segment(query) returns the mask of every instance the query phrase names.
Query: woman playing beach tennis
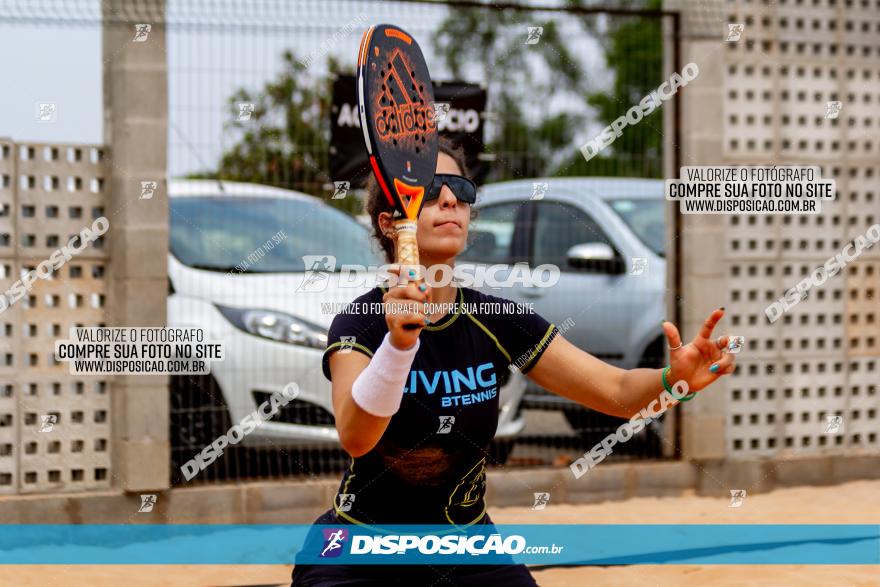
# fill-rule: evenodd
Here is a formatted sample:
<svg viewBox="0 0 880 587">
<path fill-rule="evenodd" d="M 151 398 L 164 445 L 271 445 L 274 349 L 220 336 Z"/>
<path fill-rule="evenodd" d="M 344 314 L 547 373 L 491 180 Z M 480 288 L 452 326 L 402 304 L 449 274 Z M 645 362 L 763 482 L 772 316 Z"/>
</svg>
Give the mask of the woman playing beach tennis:
<svg viewBox="0 0 880 587">
<path fill-rule="evenodd" d="M 331 380 L 336 424 L 342 446 L 353 458 L 345 472 L 333 506 L 315 521 L 320 524 L 380 526 L 391 524 L 491 524 L 484 499 L 489 445 L 497 428 L 500 390 L 513 363 L 539 386 L 603 413 L 630 419 L 664 390 L 661 369 L 619 369 L 570 344 L 551 323 L 519 304 L 514 312 L 462 312 L 462 308 L 491 308 L 512 302 L 451 283 L 432 288 L 422 281 L 376 288 L 354 300 L 353 311 L 336 316 L 330 328 L 323 363 L 324 374 Z M 436 265 L 454 266 L 458 254 L 465 248 L 476 190 L 465 176 L 462 154 L 441 139 L 435 181 L 426 194 L 416 233 L 421 264 L 429 269 Z M 395 566 L 351 565 L 296 565 L 292 585 L 389 585 L 398 580 L 407 585 L 537 585 L 524 565 Z M 697 336 L 684 346 L 676 326 L 664 321 L 663 329 L 669 343 L 671 360 L 666 382 L 685 381 L 690 392 L 699 391 L 734 369 L 734 354 L 723 353 L 728 337 L 711 340 L 711 333 L 724 309 L 713 310 Z M 394 250 L 391 207 L 374 183 L 367 204 L 377 240 L 392 263 Z M 458 309 L 446 313 L 424 314 L 425 303 Z M 363 312 L 379 306 L 387 312 Z"/>
</svg>

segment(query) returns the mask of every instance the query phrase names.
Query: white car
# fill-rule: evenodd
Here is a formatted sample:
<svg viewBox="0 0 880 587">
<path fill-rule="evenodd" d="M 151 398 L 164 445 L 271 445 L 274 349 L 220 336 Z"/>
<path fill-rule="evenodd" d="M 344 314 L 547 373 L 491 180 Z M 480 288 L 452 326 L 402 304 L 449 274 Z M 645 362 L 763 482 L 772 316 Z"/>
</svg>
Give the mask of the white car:
<svg viewBox="0 0 880 587">
<path fill-rule="evenodd" d="M 213 180 L 169 180 L 170 255 L 168 260 L 169 290 L 167 313 L 169 326 L 203 328 L 208 339 L 223 341 L 226 360 L 211 363 L 211 375 L 171 377 L 171 437 L 173 462 L 183 463 L 267 399 L 293 381 L 299 386 L 300 394 L 270 421 L 263 423 L 241 442 L 246 446 L 323 447 L 339 446 L 333 417 L 330 384 L 322 374 L 321 359 L 327 331 L 336 310 L 327 305 L 347 303 L 370 289 L 375 281 L 375 272 L 354 283 L 339 284 L 341 265 L 379 266 L 385 262 L 373 249 L 368 229 L 353 218 L 306 194 L 267 186 Z M 510 441 L 525 425 L 519 406 L 525 387 L 525 378 L 516 372 L 502 390 L 495 458 L 503 462 L 510 448 Z"/>
</svg>

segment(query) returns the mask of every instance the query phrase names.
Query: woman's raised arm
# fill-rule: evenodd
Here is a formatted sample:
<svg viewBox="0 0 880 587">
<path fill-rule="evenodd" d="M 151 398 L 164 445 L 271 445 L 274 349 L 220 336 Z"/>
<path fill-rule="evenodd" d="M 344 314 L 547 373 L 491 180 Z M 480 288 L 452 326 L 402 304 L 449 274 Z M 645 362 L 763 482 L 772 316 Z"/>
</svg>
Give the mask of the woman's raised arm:
<svg viewBox="0 0 880 587">
<path fill-rule="evenodd" d="M 641 368 L 625 370 L 606 363 L 573 345 L 561 336 L 556 336 L 546 349 L 538 362 L 526 375 L 546 389 L 597 411 L 625 418 L 631 418 L 658 396 L 663 389 L 661 377 L 662 369 Z M 732 373 L 735 368 L 734 355 L 722 353 L 729 339 L 726 335 L 710 341 L 714 327 L 725 312 L 721 308 L 712 312 L 695 338 L 688 345 L 682 345 L 678 329 L 670 322 L 663 322 L 663 329 L 669 343 L 671 369 L 667 376 L 667 382 L 672 385 L 679 381 L 685 381 L 690 392 L 700 391 L 723 375 Z"/>
<path fill-rule="evenodd" d="M 352 397 L 352 387 L 357 378 L 369 364 L 370 360 L 367 356 L 358 352 L 346 353 L 334 352 L 328 360 L 332 377 L 332 398 L 337 430 L 343 449 L 353 457 L 359 457 L 368 452 L 376 445 L 383 434 L 391 418 L 374 416 L 361 408 Z"/>
</svg>

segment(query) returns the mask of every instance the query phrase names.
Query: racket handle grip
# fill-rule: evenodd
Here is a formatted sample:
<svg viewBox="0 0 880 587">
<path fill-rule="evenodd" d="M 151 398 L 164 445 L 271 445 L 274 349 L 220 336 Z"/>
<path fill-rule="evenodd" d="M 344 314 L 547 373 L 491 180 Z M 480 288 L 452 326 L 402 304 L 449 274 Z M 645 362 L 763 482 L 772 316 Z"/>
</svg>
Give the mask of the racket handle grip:
<svg viewBox="0 0 880 587">
<path fill-rule="evenodd" d="M 408 266 L 416 272 L 416 278 L 408 280 L 408 274 L 401 270 L 402 283 L 409 281 L 419 281 L 422 277 L 420 273 L 418 247 L 416 237 L 416 221 L 408 219 L 402 219 L 396 221 L 394 225 L 396 237 L 396 257 L 397 263 L 404 267 Z"/>
<path fill-rule="evenodd" d="M 405 283 L 409 281 L 419 281 L 423 277 L 420 275 L 418 247 L 416 237 L 417 226 L 416 221 L 408 219 L 400 219 L 395 222 L 396 246 L 396 257 L 397 263 L 401 265 L 400 282 Z M 404 266 L 408 266 L 416 272 L 416 278 L 412 280 L 408 279 L 408 273 L 403 270 Z M 403 326 L 405 330 L 414 330 L 420 327 L 418 324 L 407 324 Z"/>
</svg>

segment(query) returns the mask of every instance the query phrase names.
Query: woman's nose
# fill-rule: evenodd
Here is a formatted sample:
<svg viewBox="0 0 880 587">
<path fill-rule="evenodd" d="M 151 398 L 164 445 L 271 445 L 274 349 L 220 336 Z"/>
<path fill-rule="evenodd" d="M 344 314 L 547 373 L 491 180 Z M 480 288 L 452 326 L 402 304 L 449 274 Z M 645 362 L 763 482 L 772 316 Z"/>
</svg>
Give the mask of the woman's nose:
<svg viewBox="0 0 880 587">
<path fill-rule="evenodd" d="M 451 206 L 454 207 L 457 203 L 457 199 L 454 194 L 449 187 L 444 185 L 442 189 L 439 197 L 441 206 L 447 207 Z"/>
</svg>

